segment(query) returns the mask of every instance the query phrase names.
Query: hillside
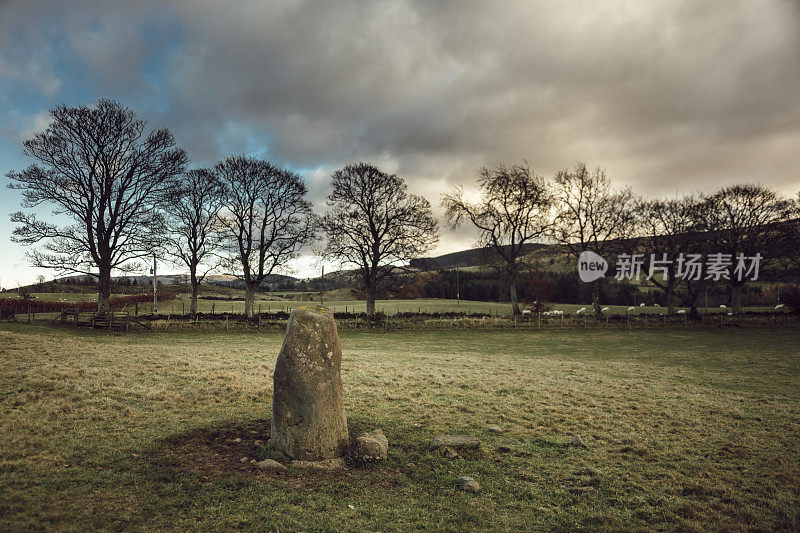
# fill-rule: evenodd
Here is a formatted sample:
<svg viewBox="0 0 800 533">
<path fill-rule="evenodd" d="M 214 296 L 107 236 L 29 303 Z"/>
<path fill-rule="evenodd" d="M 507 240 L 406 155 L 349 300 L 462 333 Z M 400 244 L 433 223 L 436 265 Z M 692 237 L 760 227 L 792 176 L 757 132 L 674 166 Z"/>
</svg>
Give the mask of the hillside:
<svg viewBox="0 0 800 533">
<path fill-rule="evenodd" d="M 422 270 L 430 270 L 454 268 L 466 268 L 479 266 L 483 264 L 482 257 L 484 250 L 483 248 L 473 248 L 465 250 L 446 254 L 438 256 L 418 259 L 411 262 L 411 265 Z M 550 245 L 539 243 L 524 244 L 523 250 L 525 255 L 550 247 Z"/>
</svg>

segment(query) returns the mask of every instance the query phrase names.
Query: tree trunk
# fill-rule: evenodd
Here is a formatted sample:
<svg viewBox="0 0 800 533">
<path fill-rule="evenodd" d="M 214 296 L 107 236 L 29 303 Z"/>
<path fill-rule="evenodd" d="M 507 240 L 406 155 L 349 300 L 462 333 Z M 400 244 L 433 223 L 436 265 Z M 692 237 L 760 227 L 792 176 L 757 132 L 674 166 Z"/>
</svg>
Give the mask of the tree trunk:
<svg viewBox="0 0 800 533">
<path fill-rule="evenodd" d="M 99 266 L 98 283 L 98 312 L 103 313 L 109 311 L 109 301 L 111 293 L 111 268 L 106 266 Z"/>
<path fill-rule="evenodd" d="M 248 318 L 252 318 L 254 315 L 253 305 L 254 303 L 254 296 L 256 284 L 252 282 L 248 282 L 246 285 L 245 304 L 245 314 Z"/>
<path fill-rule="evenodd" d="M 672 315 L 675 311 L 675 284 L 671 276 L 667 284 L 666 291 L 667 315 Z"/>
<path fill-rule="evenodd" d="M 366 310 L 368 317 L 372 318 L 375 314 L 375 291 L 372 283 L 367 283 L 366 290 Z"/>
<path fill-rule="evenodd" d="M 742 314 L 741 292 L 742 288 L 741 285 L 731 285 L 731 301 L 732 313 L 737 314 Z"/>
<path fill-rule="evenodd" d="M 518 298 L 516 288 L 516 282 L 512 279 L 509 283 L 509 289 L 510 297 L 512 308 L 512 314 L 516 316 L 520 314 L 520 311 L 518 302 Z"/>
<path fill-rule="evenodd" d="M 199 289 L 199 283 L 197 279 L 196 272 L 193 268 L 190 271 L 191 292 L 190 311 L 190 316 L 195 316 L 197 312 L 197 301 Z"/>
<path fill-rule="evenodd" d="M 692 284 L 690 280 L 687 283 L 687 288 L 690 300 L 691 306 L 689 313 L 690 317 L 694 319 L 698 319 L 700 317 L 697 302 L 700 295 L 700 291 L 697 286 Z"/>
<path fill-rule="evenodd" d="M 592 282 L 592 300 L 594 312 L 597 317 L 601 316 L 601 309 L 599 295 L 600 297 L 600 283 L 599 285 L 600 280 L 595 280 L 597 281 Z"/>
</svg>

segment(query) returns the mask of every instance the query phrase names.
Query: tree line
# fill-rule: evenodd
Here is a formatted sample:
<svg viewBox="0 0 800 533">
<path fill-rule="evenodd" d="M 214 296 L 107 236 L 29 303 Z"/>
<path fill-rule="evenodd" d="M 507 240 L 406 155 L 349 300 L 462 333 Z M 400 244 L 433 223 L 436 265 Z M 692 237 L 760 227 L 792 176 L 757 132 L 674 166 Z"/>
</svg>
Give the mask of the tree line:
<svg viewBox="0 0 800 533">
<path fill-rule="evenodd" d="M 403 179 L 367 163 L 350 164 L 334 172 L 324 214 L 314 214 L 305 183 L 297 173 L 259 158 L 231 155 L 207 168 L 189 168 L 189 159 L 166 128 L 147 131 L 147 123 L 117 101 L 102 99 L 90 106 L 58 106 L 50 111 L 50 125 L 23 143 L 23 152 L 36 162 L 24 170 L 8 172 L 11 188 L 21 191 L 23 208 L 52 207 L 52 220 L 42 220 L 29 211 L 12 213 L 14 242 L 42 246 L 27 253 L 34 266 L 97 276 L 99 311 L 107 310 L 111 289 L 111 272 L 137 272 L 153 253 L 166 254 L 189 270 L 192 314 L 197 310 L 198 287 L 212 268 L 225 268 L 246 284 L 245 313 L 252 317 L 255 290 L 271 275 L 286 267 L 300 250 L 322 240 L 318 255 L 354 270 L 366 295 L 368 314 L 374 315 L 376 296 L 437 244 L 439 229 L 428 199 L 410 193 Z M 519 291 L 537 269 L 523 254 L 531 242 L 551 242 L 575 260 L 588 249 L 604 257 L 641 256 L 642 268 L 650 270 L 663 254 L 762 254 L 765 267 L 796 259 L 798 203 L 760 185 L 735 185 L 711 195 L 688 195 L 675 199 L 657 200 L 635 197 L 630 189 L 615 189 L 604 171 L 579 164 L 548 179 L 534 174 L 526 164 L 480 168 L 477 178 L 480 199 L 468 201 L 460 185 L 440 202 L 451 228 L 467 222 L 479 231 L 484 262 L 495 270 L 509 296 L 514 314 L 520 312 Z M 679 284 L 673 265 L 658 264 L 660 275 L 649 280 L 665 294 L 671 313 L 680 287 L 697 294 L 708 284 L 706 277 Z M 734 276 L 732 265 L 723 279 L 731 285 L 733 310 L 740 311 L 743 281 Z M 600 313 L 601 282 L 590 284 L 595 312 Z"/>
<path fill-rule="evenodd" d="M 50 126 L 23 143 L 25 154 L 37 161 L 22 171 L 9 171 L 10 187 L 21 191 L 23 208 L 52 207 L 53 220 L 42 220 L 32 213 L 16 212 L 11 217 L 16 224 L 11 239 L 25 245 L 43 244 L 27 253 L 34 266 L 98 277 L 98 310 L 108 310 L 112 270 L 138 272 L 155 252 L 167 254 L 188 269 L 191 288 L 191 313 L 196 313 L 198 287 L 212 267 L 222 267 L 234 273 L 246 286 L 245 308 L 247 316 L 254 316 L 254 292 L 267 277 L 286 266 L 302 248 L 325 236 L 325 246 L 319 253 L 344 265 L 355 266 L 367 296 L 368 313 L 374 314 L 376 292 L 394 270 L 431 250 L 438 237 L 438 228 L 428 200 L 409 193 L 403 179 L 365 163 L 351 164 L 333 173 L 332 191 L 327 199 L 328 211 L 320 216 L 313 213 L 306 185 L 296 172 L 253 157 L 231 155 L 209 168 L 188 169 L 188 157 L 167 129 L 146 130 L 146 123 L 131 110 L 112 100 L 101 100 L 90 106 L 58 106 L 50 112 Z"/>
<path fill-rule="evenodd" d="M 757 258 L 757 269 L 796 270 L 800 254 L 798 217 L 800 213 L 800 198 L 790 199 L 765 186 L 757 184 L 738 184 L 724 187 L 711 194 L 686 194 L 665 200 L 635 196 L 630 188 L 614 188 L 605 170 L 578 163 L 573 169 L 558 171 L 550 181 L 533 173 L 527 164 L 480 169 L 477 180 L 481 195 L 477 201 L 466 201 L 461 187 L 444 197 L 442 204 L 453 228 L 467 220 L 479 230 L 486 255 L 486 263 L 494 266 L 507 284 L 514 313 L 519 313 L 517 290 L 522 274 L 537 270 L 536 254 L 523 255 L 524 244 L 538 240 L 553 242 L 559 251 L 575 263 L 587 252 L 594 252 L 613 265 L 617 262 L 627 263 L 628 275 L 617 279 L 633 279 L 632 266 L 653 286 L 663 292 L 668 314 L 675 312 L 679 290 L 684 290 L 695 315 L 700 295 L 706 293 L 711 285 L 722 283 L 728 285 L 732 313 L 742 313 L 742 289 L 760 272 L 740 272 L 742 260 Z M 601 315 L 601 292 L 605 279 L 601 277 L 588 283 L 595 315 Z M 693 268 L 691 277 L 685 274 L 688 268 Z"/>
</svg>

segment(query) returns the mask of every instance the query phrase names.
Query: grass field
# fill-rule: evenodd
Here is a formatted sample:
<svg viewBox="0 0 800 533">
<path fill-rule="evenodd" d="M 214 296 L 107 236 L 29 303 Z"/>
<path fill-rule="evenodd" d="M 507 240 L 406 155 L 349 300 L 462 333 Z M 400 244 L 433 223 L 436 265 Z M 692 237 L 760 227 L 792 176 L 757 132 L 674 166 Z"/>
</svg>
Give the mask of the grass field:
<svg viewBox="0 0 800 533">
<path fill-rule="evenodd" d="M 283 337 L 279 334 L 169 333 L 116 335 L 40 325 L 0 324 L 0 530 L 39 529 L 68 530 L 144 528 L 291 530 L 399 530 L 422 529 L 467 530 L 597 529 L 688 530 L 800 529 L 800 333 L 796 329 L 616 330 L 518 332 L 342 333 L 345 398 L 351 434 L 380 426 L 391 441 L 387 462 L 324 475 L 291 470 L 285 475 L 256 474 L 240 457 L 279 457 L 265 443 L 271 410 L 272 369 Z M 436 432 L 466 433 L 481 438 L 483 449 L 452 460 L 427 450 Z M 468 474 L 482 485 L 478 495 L 458 491 L 454 480 Z M 582 434 L 586 448 L 569 445 L 575 434 Z M 499 435 L 486 429 L 494 425 L 504 428 Z"/>
</svg>

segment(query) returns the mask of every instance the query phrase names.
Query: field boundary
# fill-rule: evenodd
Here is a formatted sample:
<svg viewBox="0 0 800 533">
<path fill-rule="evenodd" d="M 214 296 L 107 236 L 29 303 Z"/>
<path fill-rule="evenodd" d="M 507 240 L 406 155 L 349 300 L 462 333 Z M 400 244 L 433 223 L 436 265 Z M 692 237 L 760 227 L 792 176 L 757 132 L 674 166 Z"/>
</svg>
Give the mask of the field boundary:
<svg viewBox="0 0 800 533">
<path fill-rule="evenodd" d="M 443 313 L 401 313 L 394 315 L 381 315 L 370 321 L 364 314 L 334 313 L 340 330 L 363 331 L 436 331 L 459 330 L 494 330 L 623 329 L 663 328 L 670 329 L 723 328 L 758 328 L 781 327 L 800 323 L 800 317 L 787 313 L 746 313 L 741 315 L 705 314 L 693 319 L 685 315 L 657 315 L 653 314 L 593 316 L 583 315 L 500 317 L 487 314 Z M 249 319 L 240 314 L 154 315 L 134 315 L 128 312 L 117 312 L 106 315 L 69 310 L 58 313 L 12 315 L 5 318 L 4 322 L 54 324 L 66 327 L 81 327 L 119 332 L 134 330 L 177 331 L 284 331 L 290 314 L 285 312 L 263 313 Z"/>
</svg>

